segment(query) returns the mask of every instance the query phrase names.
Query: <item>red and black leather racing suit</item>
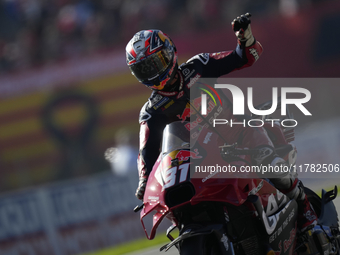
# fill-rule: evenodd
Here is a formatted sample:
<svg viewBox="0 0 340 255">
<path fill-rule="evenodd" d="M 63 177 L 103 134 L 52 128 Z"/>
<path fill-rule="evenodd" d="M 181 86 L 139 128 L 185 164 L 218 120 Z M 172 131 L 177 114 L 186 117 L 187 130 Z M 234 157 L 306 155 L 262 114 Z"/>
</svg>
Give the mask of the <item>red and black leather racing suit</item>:
<svg viewBox="0 0 340 255">
<path fill-rule="evenodd" d="M 232 114 L 232 105 L 226 96 L 222 97 L 222 102 L 223 108 L 216 106 L 208 101 L 207 114 L 204 118 L 195 112 L 191 110 L 190 105 L 195 106 L 197 98 L 190 98 L 190 91 L 199 78 L 217 78 L 233 71 L 253 65 L 262 53 L 262 47 L 259 42 L 255 41 L 252 46 L 246 47 L 239 44 L 234 51 L 227 51 L 215 53 L 210 53 L 199 54 L 191 58 L 185 63 L 178 67 L 176 83 L 172 84 L 174 91 L 153 91 L 150 97 L 141 110 L 139 119 L 140 125 L 140 149 L 138 159 L 138 166 L 140 182 L 136 195 L 140 200 L 143 197 L 146 181 L 159 155 L 163 130 L 167 124 L 176 121 L 191 121 L 185 125 L 190 130 L 198 124 L 205 125 L 213 119 L 232 119 L 238 120 Z M 273 144 L 264 127 L 243 127 L 243 125 L 235 125 L 231 128 L 225 127 L 228 125 L 218 125 L 216 130 L 230 146 L 236 142 L 242 147 L 246 147 L 250 149 L 256 148 L 260 152 L 256 155 L 251 156 L 254 164 L 268 164 L 275 165 L 280 164 L 285 161 L 276 155 Z M 304 192 L 302 183 L 293 175 L 281 173 L 270 178 L 275 187 L 285 193 L 288 197 L 297 201 L 299 206 L 299 228 L 303 229 L 316 224 L 317 217 L 315 213 L 311 208 L 310 204 Z"/>
<path fill-rule="evenodd" d="M 256 41 L 251 47 L 243 47 L 238 45 L 234 51 L 226 51 L 215 53 L 204 53 L 196 55 L 183 64 L 178 69 L 178 78 L 174 86 L 178 86 L 177 90 L 172 92 L 158 91 L 153 91 L 150 97 L 141 110 L 139 119 L 140 127 L 140 147 L 138 159 L 138 168 L 140 178 L 147 178 L 159 154 L 163 130 L 167 124 L 176 121 L 189 121 L 194 124 L 204 124 L 199 116 L 190 111 L 189 98 L 190 90 L 195 84 L 199 78 L 216 78 L 237 70 L 253 65 L 262 53 L 262 47 L 260 43 Z M 224 127 L 219 130 L 229 145 L 235 143 L 242 136 L 242 146 L 253 148 L 263 145 L 274 147 L 266 132 L 263 128 L 236 128 L 229 129 L 225 127 L 227 125 L 220 125 Z M 215 109 L 208 109 L 208 114 L 207 119 L 211 118 L 210 116 L 227 119 L 233 119 L 230 100 L 223 96 L 223 110 L 216 106 Z"/>
</svg>

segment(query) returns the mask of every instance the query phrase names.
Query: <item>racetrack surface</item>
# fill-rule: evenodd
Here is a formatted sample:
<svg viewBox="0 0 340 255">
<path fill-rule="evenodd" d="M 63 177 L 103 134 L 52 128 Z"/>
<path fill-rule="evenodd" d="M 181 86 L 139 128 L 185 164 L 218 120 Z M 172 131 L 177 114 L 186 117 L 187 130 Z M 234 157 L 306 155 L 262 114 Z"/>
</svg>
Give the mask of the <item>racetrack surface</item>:
<svg viewBox="0 0 340 255">
<path fill-rule="evenodd" d="M 159 249 L 162 245 L 158 245 L 158 246 L 150 248 L 136 252 L 130 253 L 125 255 L 157 255 L 161 254 L 166 255 L 177 255 L 179 254 L 176 248 L 174 247 L 172 247 L 169 251 L 165 252 L 164 251 L 160 252 Z"/>
<path fill-rule="evenodd" d="M 326 179 L 322 180 L 318 179 L 319 180 L 313 179 L 303 180 L 305 186 L 309 187 L 315 191 L 315 192 L 319 193 L 323 187 L 327 191 L 333 188 L 336 183 L 338 183 L 338 188 L 340 188 L 340 184 L 339 186 L 340 181 L 336 179 L 334 180 L 330 180 Z M 161 254 L 166 255 L 177 255 L 179 254 L 176 248 L 172 247 L 169 251 L 165 252 L 164 251 L 160 252 L 159 249 L 162 245 L 158 245 L 158 246 L 135 252 L 127 254 L 128 255 L 157 255 Z M 340 212 L 340 194 L 338 194 L 337 198 L 333 201 L 336 207 L 338 212 Z M 148 241 L 147 239 L 146 242 Z"/>
</svg>

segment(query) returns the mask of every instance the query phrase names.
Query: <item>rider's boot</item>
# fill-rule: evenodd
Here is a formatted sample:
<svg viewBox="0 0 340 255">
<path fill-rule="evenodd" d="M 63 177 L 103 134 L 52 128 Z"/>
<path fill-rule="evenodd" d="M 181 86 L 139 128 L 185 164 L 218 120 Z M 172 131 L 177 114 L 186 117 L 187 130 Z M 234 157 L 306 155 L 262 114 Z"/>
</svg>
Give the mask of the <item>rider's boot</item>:
<svg viewBox="0 0 340 255">
<path fill-rule="evenodd" d="M 291 188 L 287 190 L 281 190 L 283 193 L 287 195 L 290 199 L 294 199 L 297 201 L 298 207 L 298 228 L 303 232 L 316 226 L 317 222 L 317 216 L 304 191 L 304 188 L 302 182 L 296 178 L 293 183 Z"/>
</svg>

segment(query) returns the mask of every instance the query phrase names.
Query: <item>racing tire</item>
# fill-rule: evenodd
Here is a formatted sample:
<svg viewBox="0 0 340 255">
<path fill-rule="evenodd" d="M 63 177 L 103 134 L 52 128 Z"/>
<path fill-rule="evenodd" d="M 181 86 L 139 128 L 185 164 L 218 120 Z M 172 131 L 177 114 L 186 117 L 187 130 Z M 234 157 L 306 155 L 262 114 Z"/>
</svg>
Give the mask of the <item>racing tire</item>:
<svg viewBox="0 0 340 255">
<path fill-rule="evenodd" d="M 183 240 L 180 245 L 180 255 L 194 255 L 192 254 L 199 255 L 222 255 L 222 252 L 221 252 L 219 243 L 215 236 L 213 234 L 209 235 L 204 235 L 194 236 Z"/>
</svg>

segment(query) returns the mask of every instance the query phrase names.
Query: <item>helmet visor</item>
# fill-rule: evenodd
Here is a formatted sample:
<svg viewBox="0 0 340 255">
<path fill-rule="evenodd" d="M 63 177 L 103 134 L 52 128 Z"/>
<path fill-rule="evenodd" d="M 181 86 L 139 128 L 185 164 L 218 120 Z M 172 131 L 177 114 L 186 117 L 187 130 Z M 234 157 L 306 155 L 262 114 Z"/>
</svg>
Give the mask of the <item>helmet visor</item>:
<svg viewBox="0 0 340 255">
<path fill-rule="evenodd" d="M 157 77 L 165 71 L 169 66 L 171 62 L 173 55 L 173 51 L 171 51 L 168 47 L 167 49 L 163 49 L 134 64 L 128 67 L 130 68 L 130 69 L 138 80 L 142 82 L 151 80 Z"/>
</svg>

